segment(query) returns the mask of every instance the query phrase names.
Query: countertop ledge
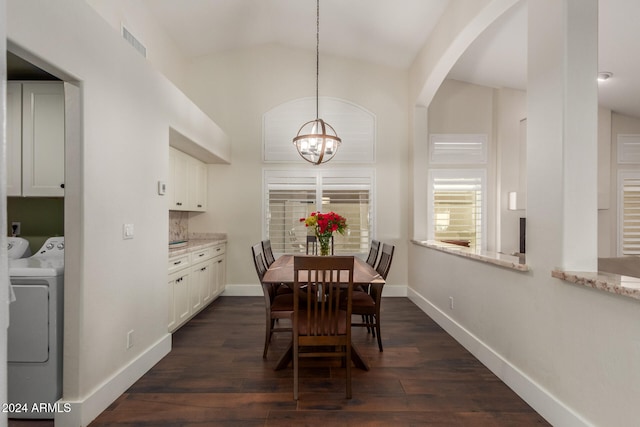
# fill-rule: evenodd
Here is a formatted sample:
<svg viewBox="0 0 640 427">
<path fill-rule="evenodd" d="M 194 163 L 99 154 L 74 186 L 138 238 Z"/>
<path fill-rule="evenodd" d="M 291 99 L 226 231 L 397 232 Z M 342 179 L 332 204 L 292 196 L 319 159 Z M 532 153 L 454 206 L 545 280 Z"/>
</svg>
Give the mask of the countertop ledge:
<svg viewBox="0 0 640 427">
<path fill-rule="evenodd" d="M 224 244 L 228 241 L 225 233 L 201 233 L 199 234 L 190 235 L 187 245 L 173 249 L 169 248 L 169 258 L 183 255 L 210 246 L 215 246 L 220 244 Z"/>
<path fill-rule="evenodd" d="M 495 252 L 481 252 L 468 248 L 456 245 L 433 240 L 421 241 L 415 240 L 411 240 L 412 243 L 429 248 L 467 258 L 522 272 L 527 272 L 531 270 L 528 265 L 524 263 L 524 258 Z"/>
<path fill-rule="evenodd" d="M 578 272 L 558 270 L 552 270 L 552 277 L 557 278 L 572 283 L 635 299 L 640 301 L 640 278 L 620 275 L 612 273 L 600 272 Z"/>
</svg>

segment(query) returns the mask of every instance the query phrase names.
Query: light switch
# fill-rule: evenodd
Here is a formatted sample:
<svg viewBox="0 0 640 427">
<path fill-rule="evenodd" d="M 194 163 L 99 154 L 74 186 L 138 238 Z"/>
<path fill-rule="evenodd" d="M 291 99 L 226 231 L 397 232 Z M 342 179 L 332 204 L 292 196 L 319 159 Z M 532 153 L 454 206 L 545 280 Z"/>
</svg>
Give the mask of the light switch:
<svg viewBox="0 0 640 427">
<path fill-rule="evenodd" d="M 158 181 L 158 195 L 165 195 L 166 193 L 166 182 L 162 181 Z"/>
<path fill-rule="evenodd" d="M 134 235 L 134 225 L 132 224 L 124 224 L 123 227 L 123 239 L 133 239 Z"/>
</svg>

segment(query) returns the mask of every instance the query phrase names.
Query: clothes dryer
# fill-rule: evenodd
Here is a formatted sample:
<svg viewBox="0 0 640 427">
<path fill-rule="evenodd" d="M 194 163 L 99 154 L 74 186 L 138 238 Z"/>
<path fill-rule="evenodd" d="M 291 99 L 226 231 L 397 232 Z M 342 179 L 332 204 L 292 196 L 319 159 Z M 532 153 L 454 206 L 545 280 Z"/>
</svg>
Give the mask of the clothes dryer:
<svg viewBox="0 0 640 427">
<path fill-rule="evenodd" d="M 48 239 L 39 251 L 27 258 L 9 260 L 9 272 L 11 284 L 15 297 L 9 308 L 10 314 L 7 348 L 8 368 L 8 400 L 12 405 L 9 412 L 9 418 L 53 418 L 58 408 L 56 403 L 62 396 L 63 307 L 64 283 L 64 237 L 54 237 Z"/>
</svg>

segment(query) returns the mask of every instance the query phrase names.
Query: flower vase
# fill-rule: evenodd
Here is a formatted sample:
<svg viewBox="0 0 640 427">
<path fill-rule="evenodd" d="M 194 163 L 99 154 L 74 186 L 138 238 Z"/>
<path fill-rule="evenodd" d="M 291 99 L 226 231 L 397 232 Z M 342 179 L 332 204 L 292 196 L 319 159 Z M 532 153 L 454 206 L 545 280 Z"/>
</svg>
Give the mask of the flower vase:
<svg viewBox="0 0 640 427">
<path fill-rule="evenodd" d="M 319 243 L 320 249 L 320 255 L 323 256 L 328 256 L 330 252 L 331 235 L 330 233 L 326 233 L 324 234 L 317 234 L 317 239 Z"/>
</svg>

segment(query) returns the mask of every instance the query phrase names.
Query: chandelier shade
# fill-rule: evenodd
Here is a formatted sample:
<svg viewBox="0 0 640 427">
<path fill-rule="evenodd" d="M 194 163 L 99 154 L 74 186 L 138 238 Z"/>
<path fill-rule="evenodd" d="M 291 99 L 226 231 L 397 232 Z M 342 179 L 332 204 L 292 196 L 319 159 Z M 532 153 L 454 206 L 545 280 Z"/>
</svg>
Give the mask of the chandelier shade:
<svg viewBox="0 0 640 427">
<path fill-rule="evenodd" d="M 334 157 L 341 143 L 341 139 L 338 136 L 334 128 L 323 120 L 319 118 L 318 109 L 319 55 L 319 0 L 317 0 L 316 39 L 316 119 L 305 123 L 300 128 L 296 137 L 293 138 L 293 143 L 301 157 L 305 160 L 315 165 L 327 162 Z"/>
</svg>

